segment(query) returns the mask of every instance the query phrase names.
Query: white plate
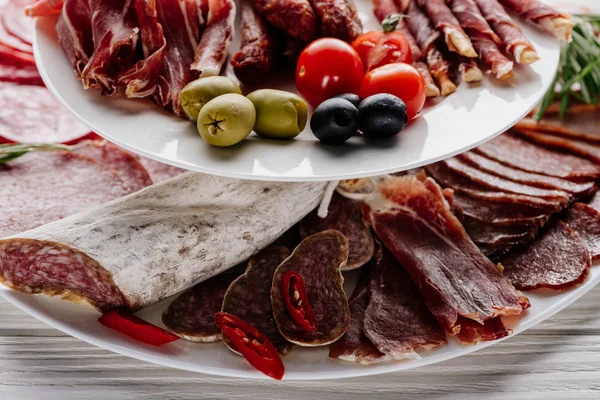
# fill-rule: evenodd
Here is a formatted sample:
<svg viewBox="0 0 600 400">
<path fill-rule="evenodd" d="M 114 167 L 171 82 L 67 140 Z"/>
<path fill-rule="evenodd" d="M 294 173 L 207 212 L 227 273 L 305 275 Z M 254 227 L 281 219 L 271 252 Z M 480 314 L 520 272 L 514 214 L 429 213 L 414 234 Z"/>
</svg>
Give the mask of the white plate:
<svg viewBox="0 0 600 400">
<path fill-rule="evenodd" d="M 252 369 L 243 358 L 234 354 L 221 343 L 207 344 L 192 343 L 181 340 L 158 348 L 138 343 L 97 323 L 98 313 L 82 306 L 75 305 L 66 301 L 39 295 L 28 295 L 0 286 L 0 294 L 9 301 L 32 316 L 53 327 L 79 339 L 103 348 L 123 355 L 169 367 L 215 375 L 244 378 L 267 379 L 264 375 Z M 327 348 L 298 348 L 284 358 L 286 371 L 284 380 L 313 380 L 346 378 L 380 374 L 410 369 L 462 356 L 499 342 L 486 342 L 473 346 L 464 346 L 452 338 L 448 344 L 430 352 L 421 352 L 422 359 L 389 362 L 367 366 L 330 359 Z M 521 317 L 504 318 L 505 325 L 514 329 L 514 335 L 536 325 L 569 305 L 594 287 L 600 280 L 600 269 L 594 269 L 588 281 L 581 287 L 564 293 L 554 294 L 547 291 L 525 292 L 531 302 L 531 308 Z M 138 313 L 142 318 L 161 326 L 160 315 L 171 300 L 166 300 Z M 346 275 L 346 288 L 350 289 L 356 278 L 356 273 Z"/>
<path fill-rule="evenodd" d="M 505 131 L 530 111 L 538 102 L 551 84 L 559 59 L 559 43 L 548 35 L 524 25 L 524 31 L 534 44 L 542 60 L 529 67 L 517 67 L 514 85 L 505 87 L 488 78 L 480 85 L 472 86 L 461 84 L 457 92 L 435 105 L 428 106 L 423 115 L 404 132 L 395 138 L 374 144 L 366 144 L 362 138 L 353 138 L 345 146 L 333 147 L 320 145 L 308 128 L 293 142 L 280 142 L 261 139 L 253 135 L 238 146 L 222 149 L 210 146 L 201 139 L 192 124 L 173 117 L 148 101 L 136 101 L 103 97 L 96 91 L 84 91 L 57 42 L 52 17 L 37 20 L 34 45 L 36 60 L 45 83 L 55 96 L 84 123 L 96 132 L 114 143 L 145 156 L 186 169 L 217 175 L 246 179 L 285 181 L 321 181 L 379 175 L 421 166 L 461 153 Z M 373 15 L 371 0 L 358 0 L 357 4 L 366 29 L 381 29 Z M 291 80 L 282 88 L 294 91 Z M 235 40 L 231 50 L 239 48 L 239 40 Z M 226 74 L 234 76 L 229 65 Z"/>
</svg>

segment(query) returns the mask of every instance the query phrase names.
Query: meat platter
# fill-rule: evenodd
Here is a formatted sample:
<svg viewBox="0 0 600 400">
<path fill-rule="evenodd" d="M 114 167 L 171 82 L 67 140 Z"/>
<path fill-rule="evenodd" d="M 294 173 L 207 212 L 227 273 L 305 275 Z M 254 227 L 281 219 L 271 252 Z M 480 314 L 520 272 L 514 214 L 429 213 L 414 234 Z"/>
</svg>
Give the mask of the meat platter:
<svg viewBox="0 0 600 400">
<path fill-rule="evenodd" d="M 550 85 L 559 60 L 560 45 L 554 38 L 517 20 L 537 50 L 540 60 L 528 66 L 515 65 L 514 81 L 508 85 L 499 83 L 490 78 L 476 84 L 460 84 L 453 95 L 428 102 L 420 117 L 416 119 L 400 134 L 392 138 L 365 145 L 364 138 L 354 137 L 342 146 L 320 146 L 308 127 L 292 142 L 261 139 L 253 134 L 236 146 L 225 148 L 215 148 L 200 140 L 194 126 L 161 110 L 149 101 L 120 99 L 101 96 L 98 90 L 83 90 L 56 39 L 54 18 L 37 18 L 34 44 L 37 62 L 46 85 L 59 101 L 92 130 L 107 139 L 134 152 L 159 161 L 189 170 L 236 178 L 281 181 L 313 181 L 362 177 L 394 172 L 424 165 L 467 150 L 504 131 L 530 111 L 541 98 Z M 365 30 L 382 29 L 379 21 L 375 18 L 371 1 L 361 0 L 355 1 Z M 262 86 L 291 91 L 296 91 L 292 78 L 266 79 Z M 232 65 L 227 61 L 223 74 L 237 81 Z M 239 47 L 240 34 L 236 34 L 230 49 L 231 54 Z"/>
</svg>

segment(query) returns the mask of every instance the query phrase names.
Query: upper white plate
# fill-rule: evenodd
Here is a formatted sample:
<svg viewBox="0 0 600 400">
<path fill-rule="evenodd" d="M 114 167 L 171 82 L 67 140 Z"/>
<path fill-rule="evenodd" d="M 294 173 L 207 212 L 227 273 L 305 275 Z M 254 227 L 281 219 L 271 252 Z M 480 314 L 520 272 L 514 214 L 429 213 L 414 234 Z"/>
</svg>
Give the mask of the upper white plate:
<svg viewBox="0 0 600 400">
<path fill-rule="evenodd" d="M 560 51 L 558 42 L 548 35 L 526 26 L 522 28 L 535 46 L 542 60 L 529 67 L 517 67 L 515 83 L 509 86 L 501 85 L 488 78 L 481 84 L 473 86 L 461 84 L 457 92 L 436 104 L 430 104 L 419 119 L 413 122 L 407 130 L 392 139 L 368 144 L 358 136 L 342 146 L 334 147 L 320 145 L 308 128 L 296 140 L 283 142 L 261 139 L 253 135 L 238 146 L 224 149 L 212 147 L 202 140 L 191 123 L 173 117 L 149 101 L 139 101 L 102 97 L 98 91 L 83 91 L 57 41 L 52 17 L 37 20 L 34 47 L 37 63 L 46 85 L 59 100 L 84 123 L 108 140 L 139 154 L 186 169 L 217 175 L 248 179 L 282 181 L 315 181 L 343 179 L 378 175 L 417 167 L 461 153 L 503 132 L 528 113 L 539 101 L 550 85 L 557 67 Z M 357 5 L 366 30 L 381 29 L 373 15 L 371 0 L 358 0 Z M 286 84 L 276 86 L 285 90 L 294 90 L 293 82 L 289 79 Z M 239 46 L 239 38 L 235 39 L 231 49 L 235 51 Z M 226 75 L 235 78 L 228 62 Z M 274 82 L 266 82 L 265 86 L 275 87 Z"/>
</svg>

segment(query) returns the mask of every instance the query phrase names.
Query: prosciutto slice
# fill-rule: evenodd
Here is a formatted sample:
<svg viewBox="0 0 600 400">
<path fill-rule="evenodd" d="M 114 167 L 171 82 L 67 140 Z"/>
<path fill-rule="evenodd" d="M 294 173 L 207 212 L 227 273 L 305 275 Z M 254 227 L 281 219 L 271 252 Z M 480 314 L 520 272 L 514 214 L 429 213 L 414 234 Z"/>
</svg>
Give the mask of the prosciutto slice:
<svg viewBox="0 0 600 400">
<path fill-rule="evenodd" d="M 513 56 L 518 63 L 525 64 L 530 64 L 540 59 L 534 47 L 511 17 L 508 14 L 501 4 L 496 0 L 475 0 L 483 16 L 492 27 L 497 35 L 501 38 L 505 52 Z"/>
<path fill-rule="evenodd" d="M 418 287 L 432 313 L 447 331 L 459 337 L 462 330 L 461 317 L 482 324 L 496 317 L 504 315 L 520 315 L 529 305 L 528 299 L 520 294 L 503 275 L 501 270 L 486 257 L 469 238 L 459 221 L 452 213 L 440 187 L 430 177 L 422 181 L 413 176 L 404 176 L 392 179 L 382 184 L 377 192 L 366 200 L 363 209 L 366 218 L 384 244 L 404 267 Z"/>
<path fill-rule="evenodd" d="M 519 169 L 530 172 L 572 180 L 583 179 L 587 180 L 600 178 L 600 167 L 592 162 L 582 158 L 550 150 L 526 141 L 509 133 L 505 133 L 486 143 L 478 147 L 474 151 L 498 162 Z"/>
<path fill-rule="evenodd" d="M 228 54 L 228 50 L 234 35 L 234 26 L 236 11 L 235 1 L 231 0 L 208 0 L 209 11 L 208 14 L 208 23 L 206 29 L 203 33 L 200 43 L 197 48 L 194 61 L 191 65 L 191 69 L 197 71 L 200 77 L 215 76 L 219 74 Z"/>
<path fill-rule="evenodd" d="M 77 77 L 81 78 L 84 70 L 93 54 L 94 48 L 92 29 L 91 12 L 88 0 L 66 0 L 63 8 L 56 25 L 56 30 L 60 44 L 65 54 L 71 63 Z"/>
<path fill-rule="evenodd" d="M 530 130 L 517 129 L 514 132 L 521 136 L 542 146 L 550 148 L 564 151 L 575 154 L 590 160 L 597 164 L 600 164 L 600 143 L 592 143 L 587 141 L 574 139 Z"/>
<path fill-rule="evenodd" d="M 500 50 L 498 46 L 502 44 L 501 40 L 483 17 L 474 0 L 450 0 L 449 3 L 454 14 L 460 23 L 462 27 L 469 36 L 473 44 L 475 50 L 479 55 L 481 62 L 499 79 L 503 80 L 510 79 L 513 75 L 513 64 Z"/>
<path fill-rule="evenodd" d="M 571 37 L 572 30 L 574 26 L 574 22 L 567 14 L 560 12 L 548 4 L 543 1 L 537 0 L 501 0 L 502 3 L 511 11 L 517 14 L 524 19 L 538 25 L 562 40 L 569 41 Z"/>
<path fill-rule="evenodd" d="M 580 235 L 592 257 L 593 262 L 600 259 L 600 212 L 591 206 L 583 203 L 575 203 L 569 210 L 565 221 L 568 226 Z"/>
</svg>

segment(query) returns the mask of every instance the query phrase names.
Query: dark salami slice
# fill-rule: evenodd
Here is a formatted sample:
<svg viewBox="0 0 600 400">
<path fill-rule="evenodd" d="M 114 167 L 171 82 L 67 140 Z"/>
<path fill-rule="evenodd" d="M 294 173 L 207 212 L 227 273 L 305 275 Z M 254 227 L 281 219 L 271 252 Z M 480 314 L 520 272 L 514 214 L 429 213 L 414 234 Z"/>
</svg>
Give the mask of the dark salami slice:
<svg viewBox="0 0 600 400">
<path fill-rule="evenodd" d="M 223 300 L 222 311 L 235 315 L 251 325 L 258 330 L 270 340 L 280 354 L 285 355 L 293 349 L 294 345 L 285 339 L 279 331 L 273 313 L 270 297 L 273 276 L 278 266 L 290 255 L 290 251 L 284 247 L 273 246 L 266 249 L 251 257 L 247 267 L 245 273 L 232 282 L 227 291 Z M 232 351 L 237 352 L 231 341 L 224 337 L 224 342 Z"/>
<path fill-rule="evenodd" d="M 42 152 L 27 154 L 0 167 L 0 195 L 3 211 L 0 215 L 0 238 L 28 230 L 82 211 L 93 206 L 101 204 L 130 193 L 131 191 L 115 173 L 90 159 L 76 154 L 61 152 Z"/>
<path fill-rule="evenodd" d="M 153 183 L 155 184 L 174 177 L 179 175 L 187 171 L 183 169 L 163 163 L 141 156 L 137 156 L 138 160 L 145 168 L 148 172 L 150 176 Z"/>
<path fill-rule="evenodd" d="M 77 121 L 67 110 L 63 109 L 45 87 L 16 85 L 7 83 L 0 83 L 0 141 L 5 143 L 10 142 L 37 143 L 64 143 L 73 141 L 90 133 L 89 129 Z"/>
<path fill-rule="evenodd" d="M 525 249 L 514 254 L 509 255 L 502 263 L 505 269 L 503 274 L 520 290 L 531 290 L 541 288 L 547 288 L 564 291 L 580 285 L 586 280 L 590 273 L 592 261 L 590 254 L 580 236 L 560 220 L 557 225 L 553 226 L 542 236 Z"/>
<path fill-rule="evenodd" d="M 527 243 L 532 240 L 537 232 L 536 228 L 529 226 L 516 225 L 512 226 L 497 226 L 465 216 L 461 221 L 471 239 L 478 245 L 486 245 L 495 247 L 508 244 L 522 244 Z"/>
<path fill-rule="evenodd" d="M 365 316 L 364 326 L 365 334 L 382 353 L 389 355 L 394 359 L 418 358 L 416 351 L 420 349 L 427 350 L 434 348 L 446 343 L 446 337 L 444 329 L 427 308 L 426 304 L 416 285 L 412 282 L 410 276 L 387 249 L 383 248 L 373 273 L 370 286 L 371 292 L 371 298 Z"/>
<path fill-rule="evenodd" d="M 361 208 L 361 202 L 347 198 L 336 193 L 332 197 L 328 210 L 328 214 L 326 218 L 320 218 L 317 214 L 317 209 L 300 222 L 300 231 L 303 239 L 313 234 L 329 229 L 334 229 L 339 231 L 347 237 L 349 244 L 349 254 L 347 264 L 341 269 L 345 271 L 358 268 L 364 265 L 372 258 L 374 249 L 374 241 L 370 230 L 365 223 L 362 217 Z"/>
<path fill-rule="evenodd" d="M 28 64 L 20 63 L 9 63 L 11 64 L 0 63 L 0 82 L 8 82 L 26 85 L 42 85 L 43 82 L 36 67 Z M 3 90 L 1 85 L 0 87 L 0 91 Z"/>
<path fill-rule="evenodd" d="M 600 212 L 587 204 L 579 203 L 575 203 L 569 210 L 567 215 L 566 222 L 569 227 L 579 234 L 586 245 L 594 261 L 600 258 Z"/>
<path fill-rule="evenodd" d="M 594 107 L 576 112 L 572 112 L 573 106 L 570 111 L 565 114 L 563 120 L 557 115 L 550 115 L 546 114 L 542 120 L 538 122 L 531 118 L 525 118 L 516 124 L 514 128 L 520 130 L 524 129 L 550 133 L 575 139 L 583 140 L 596 143 L 600 143 L 600 120 L 598 110 Z M 582 107 L 575 107 L 576 110 Z"/>
<path fill-rule="evenodd" d="M 222 337 L 221 331 L 216 325 L 214 318 L 215 313 L 221 311 L 224 296 L 231 282 L 237 276 L 233 274 L 222 274 L 198 284 L 177 297 L 162 314 L 162 322 L 170 331 L 184 339 L 190 341 L 207 343 L 220 341 Z"/>
<path fill-rule="evenodd" d="M 600 177 L 600 166 L 582 158 L 565 154 L 547 149 L 528 142 L 509 133 L 505 133 L 478 147 L 474 151 L 507 165 L 526 171 L 568 179 L 578 179 L 582 178 L 595 179 Z"/>
<path fill-rule="evenodd" d="M 600 164 L 600 143 L 594 143 L 560 136 L 528 130 L 515 130 L 515 132 L 521 136 L 542 146 L 565 151 L 585 158 L 598 164 Z"/>
<path fill-rule="evenodd" d="M 147 171 L 132 154 L 109 142 L 103 141 L 93 141 L 76 150 L 77 153 L 90 158 L 110 169 L 118 175 L 133 192 L 137 191 L 149 186 L 153 183 Z"/>
<path fill-rule="evenodd" d="M 329 357 L 352 362 L 356 362 L 364 365 L 368 365 L 389 360 L 391 357 L 381 353 L 365 334 L 364 329 L 364 324 L 365 314 L 371 298 L 371 292 L 370 285 L 372 268 L 376 261 L 374 257 L 369 264 L 363 269 L 358 283 L 349 301 L 350 319 L 350 323 L 347 331 L 341 338 L 330 346 Z"/>
<path fill-rule="evenodd" d="M 21 41 L 29 45 L 33 44 L 33 36 L 34 22 L 33 18 L 26 16 L 24 12 L 25 7 L 33 3 L 31 0 L 9 0 L 6 6 L 2 8 L 1 20 L 8 33 L 19 39 Z"/>
<path fill-rule="evenodd" d="M 468 152 L 459 156 L 459 158 L 478 168 L 480 170 L 516 182 L 537 187 L 562 191 L 570 193 L 579 198 L 589 196 L 594 193 L 597 189 L 593 181 L 589 181 L 581 183 L 572 182 L 564 179 L 545 175 L 527 172 L 510 167 L 473 152 Z"/>
<path fill-rule="evenodd" d="M 339 339 L 348 329 L 350 317 L 347 299 L 342 287 L 343 280 L 341 269 L 348 259 L 348 241 L 345 236 L 338 231 L 332 230 L 327 230 L 308 237 L 302 241 L 289 258 L 284 261 L 277 269 L 274 276 L 271 291 L 271 301 L 276 322 L 281 334 L 291 342 L 303 346 L 320 346 L 329 344 Z M 299 274 L 304 280 L 307 298 L 315 317 L 317 324 L 317 329 L 311 332 L 306 331 L 296 324 L 287 310 L 283 295 L 290 295 L 282 291 L 281 283 L 283 275 L 291 270 Z"/>
</svg>

